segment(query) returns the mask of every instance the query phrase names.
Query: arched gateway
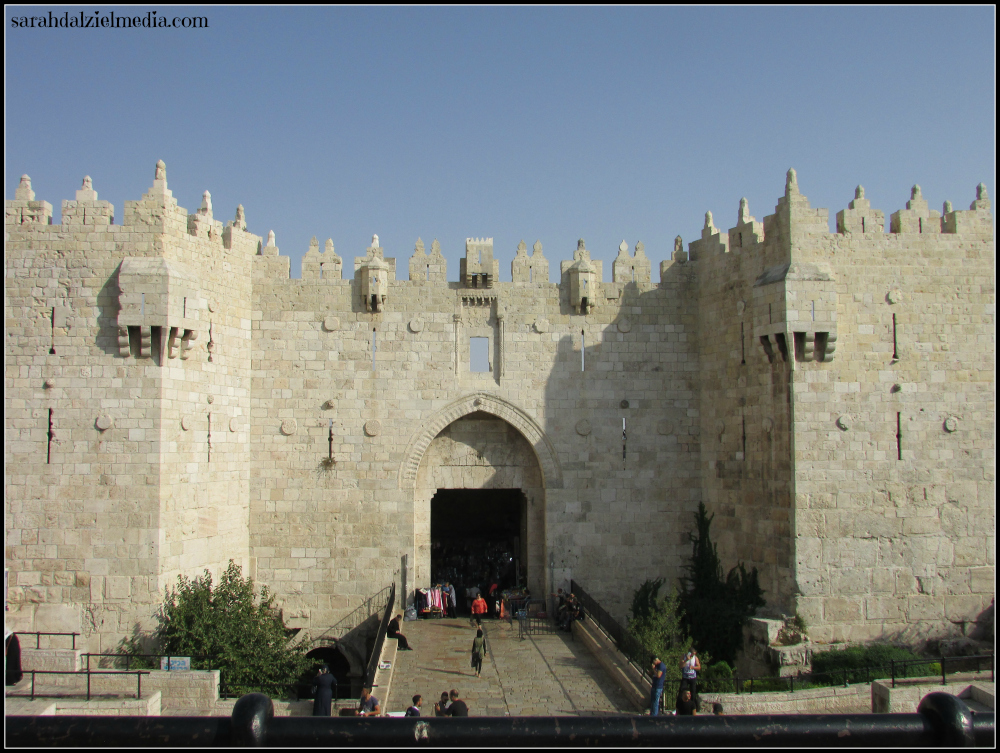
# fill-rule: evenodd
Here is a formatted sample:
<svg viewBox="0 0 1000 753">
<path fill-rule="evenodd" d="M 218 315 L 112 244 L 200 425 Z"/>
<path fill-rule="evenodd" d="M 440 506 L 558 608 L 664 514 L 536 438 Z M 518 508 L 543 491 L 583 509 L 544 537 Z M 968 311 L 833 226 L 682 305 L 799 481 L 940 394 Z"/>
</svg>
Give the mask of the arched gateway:
<svg viewBox="0 0 1000 753">
<path fill-rule="evenodd" d="M 539 598 L 546 592 L 545 489 L 562 487 L 562 476 L 554 450 L 537 423 L 521 410 L 496 396 L 478 392 L 456 401 L 437 413 L 410 442 L 400 473 L 400 486 L 414 501 L 414 584 L 420 587 L 440 578 L 465 586 L 492 580 L 526 583 Z"/>
</svg>

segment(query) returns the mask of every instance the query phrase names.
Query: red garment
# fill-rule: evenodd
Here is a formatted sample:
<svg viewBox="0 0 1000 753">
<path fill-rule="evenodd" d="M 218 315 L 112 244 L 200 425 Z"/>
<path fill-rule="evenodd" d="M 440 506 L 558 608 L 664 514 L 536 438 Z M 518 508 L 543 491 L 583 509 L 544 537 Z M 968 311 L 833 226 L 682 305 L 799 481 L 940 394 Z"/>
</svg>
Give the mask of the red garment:
<svg viewBox="0 0 1000 753">
<path fill-rule="evenodd" d="M 479 615 L 487 613 L 487 604 L 485 600 L 480 596 L 474 600 L 472 604 L 471 609 L 473 615 Z"/>
</svg>

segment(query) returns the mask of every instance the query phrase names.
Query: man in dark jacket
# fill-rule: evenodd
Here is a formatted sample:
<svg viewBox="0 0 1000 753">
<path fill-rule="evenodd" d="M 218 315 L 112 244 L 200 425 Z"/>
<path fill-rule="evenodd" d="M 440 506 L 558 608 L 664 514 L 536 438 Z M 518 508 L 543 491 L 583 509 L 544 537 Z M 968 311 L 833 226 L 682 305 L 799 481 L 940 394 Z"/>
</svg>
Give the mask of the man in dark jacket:
<svg viewBox="0 0 1000 753">
<path fill-rule="evenodd" d="M 464 701 L 460 700 L 458 691 L 453 688 L 450 692 L 451 705 L 448 708 L 448 715 L 455 717 L 468 717 L 469 715 L 467 706 Z"/>
<path fill-rule="evenodd" d="M 323 664 L 320 668 L 313 684 L 314 696 L 313 716 L 331 716 L 332 706 L 332 701 L 335 694 L 335 690 L 337 683 L 336 678 L 330 672 L 329 665 Z"/>
</svg>

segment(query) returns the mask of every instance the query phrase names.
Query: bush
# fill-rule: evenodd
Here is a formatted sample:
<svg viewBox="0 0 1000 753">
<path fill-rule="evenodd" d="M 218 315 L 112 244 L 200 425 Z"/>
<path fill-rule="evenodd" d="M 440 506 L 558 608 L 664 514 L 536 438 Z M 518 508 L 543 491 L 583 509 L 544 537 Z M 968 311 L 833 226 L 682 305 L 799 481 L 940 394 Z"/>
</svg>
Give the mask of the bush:
<svg viewBox="0 0 1000 753">
<path fill-rule="evenodd" d="M 732 663 L 742 647 L 742 626 L 765 603 L 755 567 L 748 574 L 742 563 L 731 569 L 724 580 L 716 546 L 710 541 L 710 526 L 714 516 L 708 516 L 704 504 L 700 502 L 695 520 L 697 535 L 688 534 L 694 548 L 689 565 L 685 565 L 689 575 L 681 579 L 682 590 L 679 597 L 683 626 L 700 651 Z"/>
<path fill-rule="evenodd" d="M 631 610 L 632 616 L 629 620 L 628 631 L 640 645 L 643 656 L 638 657 L 640 666 L 648 667 L 651 656 L 657 656 L 666 664 L 666 682 L 680 681 L 680 663 L 691 646 L 691 640 L 685 637 L 681 627 L 676 594 L 658 600 L 658 592 L 663 583 L 662 579 L 646 580 L 634 594 Z"/>
<path fill-rule="evenodd" d="M 879 679 L 891 677 L 891 662 L 927 662 L 896 667 L 896 677 L 916 677 L 940 674 L 940 663 L 932 663 L 908 649 L 885 644 L 873 644 L 865 647 L 852 647 L 845 649 L 814 653 L 812 659 L 812 673 L 815 681 L 825 680 L 831 684 L 842 683 L 846 669 L 848 682 L 866 682 L 872 679 Z M 830 675 L 826 678 L 815 677 L 818 675 Z"/>
<path fill-rule="evenodd" d="M 160 623 L 153 635 L 159 645 L 159 653 L 192 657 L 192 669 L 220 669 L 224 692 L 239 695 L 252 692 L 283 696 L 311 664 L 302 646 L 289 646 L 289 637 L 266 586 L 261 587 L 258 601 L 252 579 L 243 577 L 239 566 L 230 561 L 217 586 L 213 586 L 212 574 L 208 571 L 192 580 L 180 575 L 174 590 L 168 590 L 159 614 Z M 121 653 L 137 654 L 143 640 L 136 635 L 120 644 Z"/>
</svg>

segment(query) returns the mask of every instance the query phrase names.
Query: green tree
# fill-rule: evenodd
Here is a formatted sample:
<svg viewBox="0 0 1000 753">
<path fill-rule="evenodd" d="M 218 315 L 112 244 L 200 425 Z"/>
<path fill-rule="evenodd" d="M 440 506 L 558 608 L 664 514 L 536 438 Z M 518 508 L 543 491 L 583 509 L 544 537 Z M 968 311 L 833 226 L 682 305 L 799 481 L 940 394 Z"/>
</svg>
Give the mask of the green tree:
<svg viewBox="0 0 1000 753">
<path fill-rule="evenodd" d="M 303 646 L 292 646 L 278 610 L 273 605 L 274 598 L 263 585 L 258 598 L 251 577 L 243 578 L 240 567 L 231 561 L 216 586 L 209 571 L 193 579 L 179 575 L 175 589 L 168 589 L 158 615 L 159 624 L 154 634 L 160 653 L 192 657 L 192 669 L 221 669 L 223 688 L 230 694 L 262 692 L 272 695 L 284 695 L 310 665 Z M 122 649 L 129 650 L 124 640 Z M 138 645 L 133 637 L 132 646 Z"/>
<path fill-rule="evenodd" d="M 681 624 L 676 593 L 660 599 L 658 593 L 664 581 L 660 579 L 645 581 L 636 591 L 633 598 L 628 626 L 628 630 L 640 645 L 644 656 L 638 657 L 645 669 L 645 663 L 653 656 L 657 656 L 666 664 L 666 676 L 668 682 L 680 679 L 680 662 L 691 646 L 691 640 L 685 636 Z"/>
<path fill-rule="evenodd" d="M 682 625 L 700 651 L 709 653 L 717 659 L 732 663 L 742 646 L 742 627 L 758 608 L 765 605 L 756 567 L 748 573 L 741 562 L 724 577 L 716 546 L 710 540 L 710 527 L 715 515 L 709 516 L 703 503 L 699 503 L 695 524 L 696 533 L 688 534 L 693 546 L 691 561 L 686 567 L 689 575 L 680 579 L 682 587 L 679 598 Z"/>
</svg>

